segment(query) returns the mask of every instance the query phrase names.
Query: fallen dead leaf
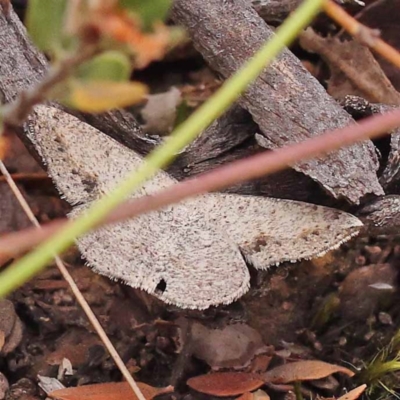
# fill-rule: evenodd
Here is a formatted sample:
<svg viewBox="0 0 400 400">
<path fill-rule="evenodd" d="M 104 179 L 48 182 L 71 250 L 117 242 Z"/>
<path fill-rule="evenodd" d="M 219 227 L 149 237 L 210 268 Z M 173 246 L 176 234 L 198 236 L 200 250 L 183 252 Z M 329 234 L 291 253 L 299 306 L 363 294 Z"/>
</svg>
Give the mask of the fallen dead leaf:
<svg viewBox="0 0 400 400">
<path fill-rule="evenodd" d="M 255 390 L 261 387 L 265 383 L 260 376 L 261 375 L 249 373 L 237 373 L 228 372 L 224 373 L 217 373 L 199 376 L 190 379 L 186 382 L 190 388 L 202 393 L 221 397 L 241 395 L 241 394 Z"/>
<path fill-rule="evenodd" d="M 75 387 L 67 388 L 54 391 L 48 394 L 51 398 L 61 400 L 111 400 L 137 400 L 136 396 L 127 382 L 120 382 L 118 383 L 105 383 Z M 173 391 L 173 387 L 160 388 L 156 388 L 146 384 L 138 382 L 137 384 L 145 398 L 149 400 L 160 394 L 168 393 Z"/>
<path fill-rule="evenodd" d="M 364 392 L 367 386 L 367 385 L 364 384 L 352 390 L 346 394 L 338 398 L 337 400 L 354 400 L 358 399 L 360 395 Z"/>
<path fill-rule="evenodd" d="M 81 82 L 77 81 L 71 81 L 70 92 L 67 97 L 68 104 L 81 111 L 93 113 L 100 113 L 111 109 L 125 107 L 141 102 L 144 98 L 147 92 L 147 87 L 141 83 L 137 82 L 111 82 L 105 81 Z"/>
<path fill-rule="evenodd" d="M 307 360 L 287 364 L 277 367 L 267 372 L 262 375 L 266 382 L 277 384 L 288 383 L 298 381 L 321 379 L 335 373 L 340 372 L 352 377 L 355 373 L 347 368 L 338 365 L 330 364 L 325 362 L 312 360 Z"/>
<path fill-rule="evenodd" d="M 328 65 L 331 73 L 331 77 L 328 81 L 328 93 L 335 98 L 342 98 L 347 95 L 356 95 L 361 96 L 370 101 L 374 102 L 397 105 L 400 104 L 400 94 L 393 86 L 374 57 L 369 48 L 354 40 L 342 41 L 340 39 L 331 37 L 323 38 L 310 28 L 301 34 L 300 40 L 301 46 L 306 50 L 320 55 Z"/>
<path fill-rule="evenodd" d="M 166 52 L 172 39 L 169 31 L 167 27 L 160 23 L 153 27 L 153 31 L 147 34 L 141 31 L 139 25 L 125 13 L 116 12 L 112 10 L 101 10 L 97 13 L 92 13 L 92 24 L 102 33 L 116 41 L 128 45 L 135 54 L 135 63 L 137 68 L 144 68 L 151 62 L 162 58 Z"/>
</svg>

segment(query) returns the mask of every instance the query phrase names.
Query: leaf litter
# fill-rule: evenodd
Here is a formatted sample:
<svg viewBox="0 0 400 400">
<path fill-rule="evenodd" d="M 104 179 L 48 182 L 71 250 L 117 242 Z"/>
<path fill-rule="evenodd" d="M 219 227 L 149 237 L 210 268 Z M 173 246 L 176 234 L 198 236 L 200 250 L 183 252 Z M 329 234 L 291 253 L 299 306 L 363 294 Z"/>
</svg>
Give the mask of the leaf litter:
<svg viewBox="0 0 400 400">
<path fill-rule="evenodd" d="M 355 389 L 344 395 L 339 399 L 344 400 L 350 400 L 354 398 L 355 399 L 359 397 L 361 392 L 365 390 L 365 385 L 360 386 L 360 387 Z M 361 251 L 361 254 L 358 254 L 357 257 L 354 257 L 354 261 L 360 265 L 368 264 L 369 262 L 369 254 L 364 252 L 365 251 Z M 57 286 L 55 281 L 48 277 L 47 282 L 46 280 L 44 287 L 39 290 L 43 291 L 45 286 L 50 287 L 50 291 L 51 290 L 53 294 L 56 286 Z M 44 292 L 41 292 L 41 294 L 35 302 L 35 310 L 39 309 L 40 308 L 36 308 L 38 304 L 40 304 L 39 298 L 43 299 Z M 377 322 L 372 322 L 372 326 L 374 326 L 370 329 L 379 329 L 379 323 Z M 37 324 L 43 324 L 43 322 L 40 322 L 41 320 L 38 313 L 36 321 L 34 322 Z M 251 395 L 248 391 L 246 394 L 248 399 L 253 398 L 254 393 L 251 393 Z M 78 317 L 77 319 L 75 314 L 71 314 L 71 320 L 75 319 L 78 320 L 80 319 Z M 354 344 L 353 347 L 346 346 L 347 350 L 347 351 L 352 350 L 353 350 Z M 30 341 L 35 340 L 35 338 L 29 335 Z M 342 340 L 346 333 L 342 332 L 342 336 L 340 339 Z M 396 283 L 393 287 L 394 292 L 397 288 Z M 49 311 L 51 309 L 49 308 L 45 308 L 44 306 L 43 310 Z M 53 330 L 55 325 L 55 324 L 49 323 L 52 327 Z M 60 287 L 59 287 L 58 291 L 63 291 L 64 289 Z M 64 307 L 62 311 L 63 313 L 66 312 L 66 308 Z M 337 342 L 333 342 L 333 346 L 337 346 Z M 348 267 L 344 266 L 343 265 L 342 270 L 344 270 Z M 349 303 L 348 307 L 351 307 L 351 301 L 349 301 Z M 328 339 L 329 346 L 332 346 L 331 341 L 330 343 Z M 55 303 L 53 307 L 57 307 L 57 303 Z M 23 383 L 21 382 L 20 386 L 23 387 Z M 49 333 L 45 330 L 45 335 Z M 18 304 L 23 304 L 20 299 L 20 303 Z M 154 304 L 153 300 L 150 304 Z M 375 281 L 379 284 L 380 281 Z M 38 398 L 35 395 L 34 399 Z M 29 303 L 26 303 L 26 306 L 28 309 L 27 304 Z M 395 252 L 395 248 L 392 250 Z M 88 274 L 88 276 L 93 276 L 89 274 Z M 32 289 L 35 286 L 31 286 Z M 109 289 L 105 290 L 109 292 Z M 32 314 L 27 313 L 31 316 Z M 36 297 L 37 295 L 39 293 L 36 293 Z M 19 351 L 17 347 L 17 352 Z M 13 389 L 14 391 L 18 389 Z M 76 334 L 79 335 L 79 332 Z M 103 286 L 104 288 L 107 286 Z M 393 12 L 392 15 L 394 15 Z M 57 329 L 60 330 L 60 328 Z M 382 6 L 381 9 L 383 8 Z M 58 297 L 61 298 L 63 297 Z M 107 301 L 106 304 L 108 303 Z M 42 314 L 45 315 L 47 314 Z M 64 314 L 67 315 L 69 314 Z M 43 319 L 44 321 L 44 316 Z M 329 397 L 332 398 L 334 397 Z"/>
<path fill-rule="evenodd" d="M 191 378 L 187 381 L 188 386 L 199 392 L 220 397 L 240 395 L 258 389 L 267 383 L 278 384 L 283 384 L 295 382 L 310 381 L 327 377 L 331 375 L 339 372 L 351 377 L 354 376 L 354 372 L 347 368 L 341 366 L 314 360 L 307 360 L 290 363 L 276 367 L 262 374 L 246 373 L 241 372 L 236 373 L 228 372 L 215 373 Z"/>
</svg>

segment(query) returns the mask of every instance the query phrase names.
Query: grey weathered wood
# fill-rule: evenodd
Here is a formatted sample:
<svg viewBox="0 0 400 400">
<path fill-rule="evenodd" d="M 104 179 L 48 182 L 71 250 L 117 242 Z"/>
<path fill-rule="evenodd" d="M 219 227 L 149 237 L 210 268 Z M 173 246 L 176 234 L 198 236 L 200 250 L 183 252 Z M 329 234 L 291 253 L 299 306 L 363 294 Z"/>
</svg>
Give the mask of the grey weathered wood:
<svg viewBox="0 0 400 400">
<path fill-rule="evenodd" d="M 399 236 L 400 232 L 400 196 L 396 195 L 389 195 L 387 196 L 381 197 L 374 200 L 358 211 L 357 215 L 369 228 L 368 232 L 375 234 L 379 233 L 389 235 L 395 235 Z"/>
<path fill-rule="evenodd" d="M 236 159 L 248 156 L 261 150 L 252 138 L 258 129 L 248 113 L 236 105 L 220 119 L 215 122 L 186 150 L 168 170 L 175 178 L 180 179 L 198 174 L 215 167 Z M 27 88 L 39 80 L 45 73 L 48 67 L 45 57 L 31 44 L 26 35 L 26 30 L 13 11 L 8 19 L 0 13 L 0 92 L 5 103 L 13 100 L 19 92 Z M 292 170 L 284 172 L 233 187 L 228 191 L 240 193 L 256 194 L 289 199 L 308 201 L 331 205 L 331 199 L 309 178 Z M 155 145 L 145 138 L 133 115 L 123 110 L 101 115 L 86 115 L 73 113 L 125 145 L 142 154 L 147 153 Z M 30 151 L 41 161 L 34 147 L 22 130 L 18 134 Z"/>
<path fill-rule="evenodd" d="M 264 20 L 270 24 L 278 24 L 282 22 L 301 2 L 301 0 L 251 0 L 251 5 L 256 11 Z"/>
<path fill-rule="evenodd" d="M 253 135 L 260 130 L 252 119 L 249 113 L 236 104 L 232 108 L 203 132 L 197 140 L 177 160 L 170 172 L 183 167 L 180 171 L 175 171 L 174 176 L 179 176 L 182 172 L 185 177 L 193 176 L 231 161 L 247 157 L 265 150 L 257 144 Z M 338 207 L 338 202 L 324 192 L 320 186 L 307 176 L 292 169 L 289 169 L 266 177 L 231 187 L 226 191 L 231 193 L 254 194 L 285 199 L 290 199 Z"/>
<path fill-rule="evenodd" d="M 328 95 L 324 89 L 303 67 L 298 59 L 286 49 L 277 60 L 253 83 L 240 100 L 240 104 L 251 113 L 266 139 L 270 148 L 277 148 L 294 142 L 298 142 L 328 130 L 339 128 L 353 122 L 350 116 Z M 210 65 L 224 76 L 228 77 L 238 70 L 273 33 L 272 31 L 245 0 L 175 0 L 172 15 L 173 19 L 186 27 L 196 47 Z M 324 158 L 319 158 L 297 165 L 295 169 L 304 173 L 319 183 L 333 196 L 337 198 L 342 197 L 356 204 L 366 193 L 384 194 L 376 175 L 378 164 L 374 147 L 370 141 L 333 153 Z"/>
</svg>

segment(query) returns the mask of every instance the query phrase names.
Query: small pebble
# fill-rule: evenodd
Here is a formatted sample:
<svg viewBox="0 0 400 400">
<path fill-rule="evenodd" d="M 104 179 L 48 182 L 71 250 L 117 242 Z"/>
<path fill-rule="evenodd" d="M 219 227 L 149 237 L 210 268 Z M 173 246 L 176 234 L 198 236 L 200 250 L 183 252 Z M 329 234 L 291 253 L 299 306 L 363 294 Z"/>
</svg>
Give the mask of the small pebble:
<svg viewBox="0 0 400 400">
<path fill-rule="evenodd" d="M 391 316 L 388 313 L 384 312 L 379 312 L 378 317 L 379 322 L 384 325 L 393 325 L 393 321 Z"/>
<path fill-rule="evenodd" d="M 373 331 L 372 331 L 368 332 L 368 333 L 364 335 L 364 340 L 368 342 L 368 341 L 372 340 L 371 339 L 375 334 L 375 332 Z"/>
<path fill-rule="evenodd" d="M 366 264 L 366 258 L 364 256 L 360 255 L 356 257 L 355 262 L 356 265 L 363 266 Z"/>
<path fill-rule="evenodd" d="M 324 350 L 323 349 L 323 348 L 322 344 L 318 341 L 314 342 L 313 346 L 315 350 L 320 351 Z"/>
</svg>

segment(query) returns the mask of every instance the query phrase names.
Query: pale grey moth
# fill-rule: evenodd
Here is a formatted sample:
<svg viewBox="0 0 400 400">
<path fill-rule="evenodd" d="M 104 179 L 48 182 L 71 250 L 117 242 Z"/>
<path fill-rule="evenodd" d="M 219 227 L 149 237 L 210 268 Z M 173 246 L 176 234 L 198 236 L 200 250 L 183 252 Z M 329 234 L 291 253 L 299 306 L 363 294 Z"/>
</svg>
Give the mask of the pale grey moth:
<svg viewBox="0 0 400 400">
<path fill-rule="evenodd" d="M 359 232 L 362 224 L 356 217 L 338 210 L 294 201 L 230 194 L 209 194 L 182 202 L 138 217 L 128 221 L 99 229 L 78 240 L 78 246 L 90 266 L 97 272 L 122 281 L 135 288 L 141 288 L 167 302 L 184 308 L 203 309 L 213 305 L 232 303 L 249 289 L 249 272 L 243 257 L 256 268 L 261 269 L 284 262 L 317 257 L 338 246 Z M 37 106 L 28 123 L 28 133 L 48 168 L 48 172 L 60 192 L 74 208 L 70 216 L 75 217 L 100 196 L 107 193 L 129 172 L 142 163 L 142 157 L 89 125 L 64 112 L 52 107 Z M 177 182 L 162 170 L 131 197 L 137 197 L 152 194 Z"/>
</svg>

